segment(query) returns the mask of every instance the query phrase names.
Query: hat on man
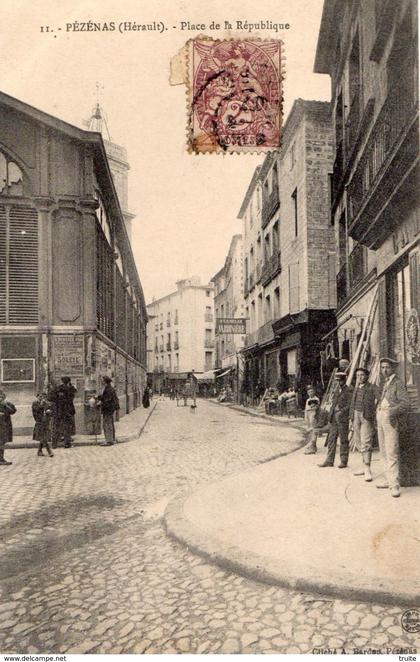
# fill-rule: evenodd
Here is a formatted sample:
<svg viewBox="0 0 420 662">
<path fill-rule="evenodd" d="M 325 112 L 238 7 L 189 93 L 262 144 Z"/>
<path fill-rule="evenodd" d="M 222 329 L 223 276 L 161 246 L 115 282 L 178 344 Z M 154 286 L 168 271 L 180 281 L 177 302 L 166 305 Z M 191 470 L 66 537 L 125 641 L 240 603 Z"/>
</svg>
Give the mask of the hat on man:
<svg viewBox="0 0 420 662">
<path fill-rule="evenodd" d="M 347 374 L 343 372 L 336 372 L 334 376 L 334 379 L 341 380 L 346 380 L 347 378 Z"/>
<path fill-rule="evenodd" d="M 112 380 L 109 376 L 104 376 L 103 379 L 104 382 L 108 384 L 109 384 L 113 381 Z"/>
<path fill-rule="evenodd" d="M 367 368 L 363 367 L 358 367 L 355 372 L 362 372 L 369 376 L 370 372 Z"/>
<path fill-rule="evenodd" d="M 380 364 L 384 363 L 388 363 L 389 365 L 394 366 L 398 365 L 398 361 L 389 357 L 381 357 L 379 363 L 380 361 Z"/>
</svg>

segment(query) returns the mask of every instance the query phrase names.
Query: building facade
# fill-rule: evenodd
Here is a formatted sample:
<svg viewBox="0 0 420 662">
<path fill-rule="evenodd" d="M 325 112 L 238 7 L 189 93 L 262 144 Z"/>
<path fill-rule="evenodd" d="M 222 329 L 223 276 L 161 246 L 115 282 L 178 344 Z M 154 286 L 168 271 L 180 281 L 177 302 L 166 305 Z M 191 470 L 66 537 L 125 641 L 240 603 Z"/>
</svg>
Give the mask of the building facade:
<svg viewBox="0 0 420 662">
<path fill-rule="evenodd" d="M 217 320 L 229 318 L 244 318 L 245 314 L 243 291 L 244 283 L 243 244 L 242 235 L 238 234 L 232 237 L 227 256 L 223 267 L 212 279 L 214 286 L 214 300 L 216 324 L 215 350 L 216 383 L 218 387 L 229 386 L 236 395 L 240 385 L 242 360 L 240 353 L 244 345 L 245 335 L 217 332 Z"/>
<path fill-rule="evenodd" d="M 106 373 L 115 380 L 123 415 L 139 404 L 146 379 L 146 331 L 147 317 L 142 288 L 133 258 L 124 220 L 101 135 L 82 130 L 1 93 L 0 109 L 0 386 L 17 407 L 14 423 L 16 432 L 28 433 L 33 427 L 31 404 L 36 393 L 59 381 L 64 374 L 70 376 L 77 389 L 76 404 L 76 432 L 85 432 L 87 396 L 101 388 L 101 379 Z"/>
<path fill-rule="evenodd" d="M 253 393 L 259 381 L 264 388 L 276 385 L 283 389 L 292 384 L 300 387 L 320 381 L 320 361 L 321 337 L 335 326 L 334 231 L 330 223 L 329 202 L 329 173 L 332 167 L 332 146 L 330 108 L 328 103 L 297 99 L 294 104 L 284 127 L 281 151 L 267 156 L 262 165 L 254 174 L 238 216 L 243 220 L 245 284 L 244 288 L 245 316 L 249 318 L 249 330 L 244 351 L 246 362 L 245 374 L 249 392 Z"/>
<path fill-rule="evenodd" d="M 385 0 L 341 3 L 325 0 L 315 63 L 315 72 L 331 75 L 335 157 L 332 179 L 331 219 L 336 233 L 337 257 L 337 317 L 340 352 L 345 356 L 353 357 L 373 296 L 378 300 L 370 344 L 370 366 L 381 356 L 389 355 L 399 361 L 399 374 L 411 395 L 412 407 L 402 452 L 412 457 L 405 465 L 404 483 L 420 482 L 420 446 L 418 442 L 418 428 L 420 421 L 420 355 L 419 300 L 420 266 L 419 240 L 418 91 L 418 32 L 417 3 L 413 0 L 402 0 L 396 3 Z"/>
<path fill-rule="evenodd" d="M 149 378 L 155 390 L 165 389 L 186 380 L 189 372 L 203 373 L 213 369 L 215 352 L 214 327 L 214 283 L 202 285 L 198 277 L 193 276 L 176 282 L 177 290 L 149 304 L 147 310 L 150 320 L 148 328 L 148 366 Z"/>
</svg>

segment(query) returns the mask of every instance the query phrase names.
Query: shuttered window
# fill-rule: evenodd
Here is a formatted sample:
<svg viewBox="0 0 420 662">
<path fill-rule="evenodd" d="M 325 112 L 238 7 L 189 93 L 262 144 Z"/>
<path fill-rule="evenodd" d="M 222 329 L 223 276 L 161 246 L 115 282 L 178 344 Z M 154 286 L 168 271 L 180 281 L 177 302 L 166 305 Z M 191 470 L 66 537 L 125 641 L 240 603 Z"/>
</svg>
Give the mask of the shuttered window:
<svg viewBox="0 0 420 662">
<path fill-rule="evenodd" d="M 13 324 L 38 324 L 38 216 L 36 210 L 30 207 L 16 205 L 7 209 L 0 207 L 0 259 L 0 323 Z"/>
<path fill-rule="evenodd" d="M 112 250 L 98 222 L 97 227 L 97 272 L 96 295 L 96 312 L 98 329 L 105 335 L 112 340 L 114 340 L 114 280 L 113 276 L 114 264 Z"/>
</svg>

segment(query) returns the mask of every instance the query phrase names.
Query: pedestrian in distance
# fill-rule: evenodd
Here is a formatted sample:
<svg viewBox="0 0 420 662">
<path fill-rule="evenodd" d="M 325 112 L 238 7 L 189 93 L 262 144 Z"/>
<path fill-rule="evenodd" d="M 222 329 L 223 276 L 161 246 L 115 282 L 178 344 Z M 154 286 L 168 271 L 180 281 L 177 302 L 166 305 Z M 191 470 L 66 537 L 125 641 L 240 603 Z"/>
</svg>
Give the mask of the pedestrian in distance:
<svg viewBox="0 0 420 662">
<path fill-rule="evenodd" d="M 327 442 L 327 456 L 324 462 L 318 465 L 320 467 L 332 467 L 334 464 L 338 437 L 340 440 L 340 461 L 338 468 L 346 468 L 348 463 L 349 449 L 349 442 L 348 438 L 349 430 L 349 415 L 352 393 L 352 388 L 346 385 L 347 374 L 341 372 L 337 372 L 334 377 L 338 384 L 338 388 L 335 393 L 329 419 L 330 427 Z"/>
<path fill-rule="evenodd" d="M 36 399 L 32 405 L 32 412 L 35 422 L 33 433 L 33 440 L 38 441 L 39 443 L 37 454 L 39 456 L 44 456 L 43 448 L 45 448 L 49 457 L 54 457 L 49 443 L 51 439 L 52 416 L 53 412 L 52 407 L 52 403 L 48 401 L 46 393 L 42 393 L 38 394 Z"/>
<path fill-rule="evenodd" d="M 316 395 L 314 387 L 310 384 L 307 388 L 307 393 L 308 397 L 305 404 L 305 413 L 304 415 L 309 435 L 309 442 L 303 454 L 315 454 L 317 450 L 316 444 L 317 440 L 317 436 L 315 433 L 316 418 L 320 407 L 320 400 Z"/>
<path fill-rule="evenodd" d="M 386 482 L 377 484 L 377 488 L 389 488 L 393 497 L 400 497 L 399 460 L 399 436 L 402 417 L 406 415 L 410 408 L 409 396 L 404 385 L 395 373 L 398 362 L 388 357 L 382 357 L 380 361 L 380 371 L 384 382 L 378 404 L 376 415 L 377 420 L 379 449 L 386 475 Z"/>
<path fill-rule="evenodd" d="M 4 459 L 5 445 L 13 441 L 13 429 L 11 417 L 16 411 L 16 407 L 6 399 L 6 394 L 4 391 L 0 391 L 0 466 L 7 466 L 13 463 Z"/>
<path fill-rule="evenodd" d="M 103 428 L 105 439 L 105 445 L 109 446 L 114 444 L 116 440 L 115 435 L 115 429 L 114 418 L 116 413 L 120 408 L 119 401 L 115 390 L 112 384 L 112 379 L 108 376 L 104 376 L 103 379 L 104 388 L 102 393 L 98 397 L 98 403 L 101 407 L 102 415 Z"/>
<path fill-rule="evenodd" d="M 149 408 L 150 404 L 150 390 L 148 386 L 146 385 L 144 389 L 143 395 L 142 398 L 142 404 L 144 408 Z"/>
<path fill-rule="evenodd" d="M 378 391 L 376 385 L 368 383 L 369 370 L 365 368 L 361 367 L 356 370 L 356 384 L 351 404 L 349 417 L 350 423 L 350 431 L 353 435 L 353 440 L 356 447 L 362 455 L 363 466 L 354 472 L 355 477 L 364 475 L 365 481 L 372 482 L 371 468 L 372 448 L 375 435 L 376 406 L 378 397 Z"/>
<path fill-rule="evenodd" d="M 72 437 L 75 433 L 75 423 L 74 418 L 75 414 L 74 399 L 77 390 L 71 382 L 71 378 L 68 376 L 61 377 L 61 384 L 53 389 L 51 393 L 50 398 L 54 406 L 54 410 L 55 422 L 54 420 L 55 433 L 58 439 L 63 441 L 65 449 L 72 447 Z"/>
</svg>

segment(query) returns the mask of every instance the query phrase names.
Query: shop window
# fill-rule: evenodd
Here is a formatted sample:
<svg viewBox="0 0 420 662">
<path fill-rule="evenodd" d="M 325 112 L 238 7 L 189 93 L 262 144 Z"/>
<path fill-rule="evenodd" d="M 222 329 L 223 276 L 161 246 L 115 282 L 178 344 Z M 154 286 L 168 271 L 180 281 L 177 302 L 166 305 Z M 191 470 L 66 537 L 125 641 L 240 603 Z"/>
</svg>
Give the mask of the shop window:
<svg viewBox="0 0 420 662">
<path fill-rule="evenodd" d="M 399 377 L 406 385 L 412 400 L 412 406 L 415 411 L 420 411 L 420 355 L 418 351 L 418 302 L 417 287 L 413 280 L 418 274 L 418 255 L 414 254 L 409 263 L 407 259 L 399 269 L 391 273 L 387 281 L 388 296 L 387 301 L 388 333 L 389 339 L 388 344 L 389 352 L 398 362 L 397 372 Z"/>
</svg>

